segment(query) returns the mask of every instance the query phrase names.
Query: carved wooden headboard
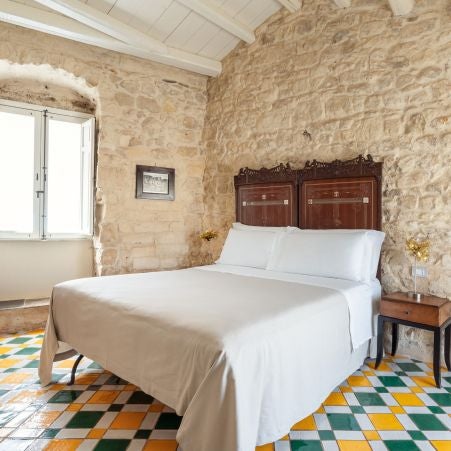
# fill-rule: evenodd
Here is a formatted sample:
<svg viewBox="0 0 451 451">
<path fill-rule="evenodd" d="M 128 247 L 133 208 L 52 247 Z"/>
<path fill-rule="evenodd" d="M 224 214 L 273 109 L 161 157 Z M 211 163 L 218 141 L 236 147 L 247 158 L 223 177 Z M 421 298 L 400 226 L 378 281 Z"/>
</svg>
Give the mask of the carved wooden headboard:
<svg viewBox="0 0 451 451">
<path fill-rule="evenodd" d="M 250 225 L 281 226 L 297 226 L 301 228 L 318 229 L 346 228 L 351 229 L 381 229 L 381 217 L 382 163 L 374 162 L 371 156 L 364 157 L 361 155 L 355 159 L 344 161 L 336 160 L 329 163 L 314 161 L 306 163 L 303 169 L 293 169 L 289 164 L 276 166 L 270 169 L 263 168 L 259 170 L 243 168 L 234 179 L 236 194 L 236 215 L 237 221 Z"/>
</svg>

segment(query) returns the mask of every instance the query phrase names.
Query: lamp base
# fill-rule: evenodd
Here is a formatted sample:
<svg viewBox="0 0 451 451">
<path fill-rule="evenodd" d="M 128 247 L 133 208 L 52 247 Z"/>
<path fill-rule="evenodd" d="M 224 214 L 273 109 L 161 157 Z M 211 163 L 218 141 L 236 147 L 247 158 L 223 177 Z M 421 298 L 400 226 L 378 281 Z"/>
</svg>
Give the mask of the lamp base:
<svg viewBox="0 0 451 451">
<path fill-rule="evenodd" d="M 409 291 L 408 293 L 408 297 L 414 298 L 417 302 L 421 302 L 423 295 L 420 293 Z"/>
</svg>

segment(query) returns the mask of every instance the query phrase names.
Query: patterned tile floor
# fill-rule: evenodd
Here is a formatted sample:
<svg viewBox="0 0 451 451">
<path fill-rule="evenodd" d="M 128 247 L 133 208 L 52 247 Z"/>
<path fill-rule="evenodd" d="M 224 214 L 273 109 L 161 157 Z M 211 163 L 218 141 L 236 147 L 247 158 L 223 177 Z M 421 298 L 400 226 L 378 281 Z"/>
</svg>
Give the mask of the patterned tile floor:
<svg viewBox="0 0 451 451">
<path fill-rule="evenodd" d="M 37 374 L 39 353 L 42 340 L 42 330 L 23 335 L 0 338 L 0 450 L 94 450 L 118 451 L 122 450 L 177 451 L 175 436 L 181 420 L 172 410 L 123 381 L 117 384 L 115 378 L 92 361 L 83 360 L 74 387 L 65 386 L 74 359 L 55 364 L 54 379 L 57 383 L 44 388 L 39 385 Z M 372 450 L 406 451 L 417 450 L 451 450 L 451 373 L 443 372 L 443 389 L 435 388 L 430 366 L 417 361 L 400 358 L 384 360 L 376 372 L 371 361 L 341 384 L 314 414 L 293 426 L 291 433 L 274 444 L 257 447 L 258 451 L 307 451 L 334 450 L 349 451 Z"/>
</svg>

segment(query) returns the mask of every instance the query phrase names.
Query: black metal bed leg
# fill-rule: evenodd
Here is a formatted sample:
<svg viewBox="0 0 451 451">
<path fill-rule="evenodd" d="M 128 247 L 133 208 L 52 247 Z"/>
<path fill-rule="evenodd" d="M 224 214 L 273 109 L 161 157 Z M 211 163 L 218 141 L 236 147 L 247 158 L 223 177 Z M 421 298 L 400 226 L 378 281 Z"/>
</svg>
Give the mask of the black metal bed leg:
<svg viewBox="0 0 451 451">
<path fill-rule="evenodd" d="M 70 380 L 67 385 L 73 385 L 75 381 L 75 376 L 77 368 L 80 362 L 84 356 L 81 353 L 77 358 L 72 368 L 71 372 L 71 376 Z"/>
</svg>

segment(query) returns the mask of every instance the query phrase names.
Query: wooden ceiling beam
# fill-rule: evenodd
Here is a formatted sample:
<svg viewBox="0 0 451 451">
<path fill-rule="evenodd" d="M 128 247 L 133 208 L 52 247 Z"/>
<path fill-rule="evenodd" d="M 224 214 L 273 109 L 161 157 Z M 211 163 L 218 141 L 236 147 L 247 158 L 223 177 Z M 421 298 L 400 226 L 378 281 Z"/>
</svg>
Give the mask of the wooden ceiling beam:
<svg viewBox="0 0 451 451">
<path fill-rule="evenodd" d="M 248 43 L 252 43 L 255 41 L 255 37 L 254 33 L 251 29 L 234 18 L 216 4 L 208 0 L 177 0 L 177 1 L 203 17 L 214 24 L 233 35 Z"/>
<path fill-rule="evenodd" d="M 301 0 L 277 0 L 279 3 L 289 11 L 292 12 L 296 12 L 294 11 L 300 10 L 301 6 Z"/>
</svg>

